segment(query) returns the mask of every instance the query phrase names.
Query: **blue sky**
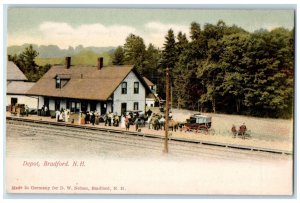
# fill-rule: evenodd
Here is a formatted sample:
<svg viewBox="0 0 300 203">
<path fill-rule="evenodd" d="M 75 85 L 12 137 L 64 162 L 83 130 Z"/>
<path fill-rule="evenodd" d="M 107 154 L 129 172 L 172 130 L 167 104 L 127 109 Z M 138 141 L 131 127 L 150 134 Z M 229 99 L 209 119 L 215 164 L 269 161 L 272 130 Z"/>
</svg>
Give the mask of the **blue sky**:
<svg viewBox="0 0 300 203">
<path fill-rule="evenodd" d="M 8 11 L 7 24 L 7 40 L 8 46 L 13 45 L 20 45 L 24 43 L 32 43 L 42 45 L 54 44 L 66 49 L 69 45 L 74 47 L 78 45 L 89 46 L 114 46 L 123 45 L 127 36 L 131 33 L 141 36 L 145 41 L 146 44 L 152 43 L 159 47 L 163 47 L 164 38 L 168 29 L 172 28 L 176 33 L 181 31 L 189 35 L 190 22 L 196 21 L 202 26 L 207 23 L 215 23 L 221 19 L 228 25 L 237 25 L 251 32 L 262 28 L 270 30 L 279 27 L 284 27 L 291 30 L 294 26 L 294 10 L 266 9 L 200 9 L 132 9 L 124 8 L 120 9 L 104 8 L 23 8 L 9 7 Z"/>
</svg>

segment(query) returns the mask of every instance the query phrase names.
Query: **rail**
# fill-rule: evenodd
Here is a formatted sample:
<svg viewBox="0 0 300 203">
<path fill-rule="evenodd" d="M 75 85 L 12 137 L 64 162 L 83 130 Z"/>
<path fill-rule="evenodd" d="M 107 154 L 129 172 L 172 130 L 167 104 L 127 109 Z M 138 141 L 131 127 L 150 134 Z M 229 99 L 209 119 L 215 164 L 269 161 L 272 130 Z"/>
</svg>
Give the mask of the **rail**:
<svg viewBox="0 0 300 203">
<path fill-rule="evenodd" d="M 97 127 L 81 125 L 78 125 L 66 123 L 55 122 L 39 120 L 35 120 L 17 117 L 11 117 L 7 116 L 6 119 L 9 120 L 19 121 L 26 122 L 42 124 L 48 125 L 61 126 L 91 130 L 95 130 L 104 132 L 113 133 L 119 133 L 129 135 L 146 137 L 150 138 L 163 139 L 166 137 L 160 135 L 150 134 L 139 132 L 135 132 L 123 130 L 114 129 Z M 242 150 L 255 151 L 271 153 L 289 155 L 293 155 L 292 151 L 274 149 L 268 148 L 264 148 L 252 146 L 240 145 L 228 143 L 217 142 L 192 139 L 169 136 L 168 139 L 173 141 L 190 143 L 206 145 L 214 146 L 218 147 L 231 148 Z"/>
</svg>

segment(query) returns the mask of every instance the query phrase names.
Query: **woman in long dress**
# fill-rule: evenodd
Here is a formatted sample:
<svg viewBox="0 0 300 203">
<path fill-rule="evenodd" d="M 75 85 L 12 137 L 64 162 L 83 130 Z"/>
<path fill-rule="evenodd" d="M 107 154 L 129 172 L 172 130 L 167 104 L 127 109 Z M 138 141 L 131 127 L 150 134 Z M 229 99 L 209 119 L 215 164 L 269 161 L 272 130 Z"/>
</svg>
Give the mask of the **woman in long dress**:
<svg viewBox="0 0 300 203">
<path fill-rule="evenodd" d="M 126 128 L 125 123 L 125 118 L 124 114 L 121 118 L 121 128 L 125 128 L 124 129 Z"/>
<path fill-rule="evenodd" d="M 95 119 L 95 124 L 98 125 L 99 125 L 99 114 L 100 113 L 96 112 Z"/>
</svg>

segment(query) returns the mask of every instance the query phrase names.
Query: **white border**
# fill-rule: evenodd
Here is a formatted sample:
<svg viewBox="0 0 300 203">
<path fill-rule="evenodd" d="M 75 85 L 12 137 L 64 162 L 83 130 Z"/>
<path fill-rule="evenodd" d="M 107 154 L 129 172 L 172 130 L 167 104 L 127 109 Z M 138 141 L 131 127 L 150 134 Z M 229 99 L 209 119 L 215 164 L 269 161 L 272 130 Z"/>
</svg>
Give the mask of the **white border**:
<svg viewBox="0 0 300 203">
<path fill-rule="evenodd" d="M 201 2 L 198 2 L 194 0 L 154 0 L 150 1 L 130 0 L 109 0 L 104 1 L 88 0 L 83 1 L 77 0 L 55 0 L 39 2 L 35 0 L 3 0 L 1 4 L 0 13 L 0 22 L 2 22 L 2 30 L 1 34 L 2 44 L 1 42 L 2 48 L 0 52 L 0 61 L 6 61 L 5 52 L 5 44 L 3 25 L 4 19 L 5 19 L 3 7 L 6 4 L 17 4 L 21 6 L 30 6 L 27 4 L 41 4 L 47 6 L 56 6 L 52 4 L 67 6 L 89 6 L 86 4 L 100 4 L 111 7 L 115 6 L 118 7 L 130 7 L 130 4 L 135 4 L 134 7 L 143 7 L 148 6 L 153 7 L 153 4 L 156 4 L 155 7 L 174 7 L 174 4 L 179 7 L 181 6 L 186 7 L 196 6 L 197 7 L 201 6 L 207 8 L 227 8 L 238 8 L 246 6 L 246 8 L 262 8 L 266 7 L 271 8 L 268 4 L 272 4 L 272 7 L 281 9 L 287 7 L 298 6 L 298 1 L 294 0 L 261 0 L 263 1 L 255 0 L 238 1 L 234 0 L 227 1 L 213 0 Z M 178 196 L 173 196 L 136 196 L 138 198 L 142 198 L 144 202 L 153 201 L 157 202 L 157 199 L 163 198 L 163 200 L 159 200 L 159 202 L 167 201 L 178 202 L 194 201 L 217 202 L 221 201 L 224 202 L 240 202 L 241 197 L 243 202 L 282 202 L 298 202 L 298 197 L 296 196 L 292 199 L 287 199 L 276 196 L 274 198 L 270 197 L 255 197 L 249 196 L 244 199 L 246 197 L 241 196 L 237 197 L 224 197 L 212 196 L 208 199 L 203 199 L 197 200 L 198 196 Z M 101 198 L 101 196 L 94 196 L 96 195 L 86 196 L 72 196 L 72 198 L 84 198 L 85 201 L 94 202 L 115 202 L 121 199 L 126 202 L 141 201 L 139 200 L 134 200 L 135 196 L 112 196 L 116 199 L 110 200 L 99 199 L 97 200 L 91 200 L 91 198 Z M 36 202 L 41 200 L 35 199 L 3 199 L 3 184 L 1 184 L 0 183 L 1 197 L 3 202 Z M 54 196 L 41 195 L 40 198 L 47 202 L 79 202 L 83 201 L 82 199 L 74 199 L 70 200 L 66 199 L 55 200 L 43 199 L 46 198 L 51 198 Z M 0 84 L 0 88 L 3 96 L 0 101 L 1 107 L 5 106 L 4 102 L 5 94 L 4 88 L 5 80 Z M 295 82 L 296 100 L 297 101 L 299 86 L 297 80 L 299 77 L 299 72 L 296 68 Z M 299 123 L 297 117 L 297 103 L 295 103 L 295 134 L 297 137 L 297 127 Z M 296 12 L 296 22 L 295 29 L 297 34 L 295 39 L 298 39 L 298 28 L 299 16 Z M 298 40 L 296 40 L 296 59 L 300 56 L 297 50 L 298 44 Z M 296 188 L 295 195 L 299 195 L 299 187 L 295 185 Z M 5 110 L 1 108 L 0 113 L 3 119 Z M 3 182 L 3 168 L 1 167 L 0 172 L 1 172 L 1 181 Z M 296 155 L 295 164 L 299 163 L 299 156 Z M 3 158 L 3 145 L 1 145 L 0 153 Z M 4 122 L 0 122 L 0 129 L 3 129 L 5 120 Z M 3 131 L 1 131 L 1 137 L 4 141 Z M 3 159 L 1 159 L 1 166 L 4 166 Z M 296 145 L 299 146 L 299 139 L 297 139 Z M 298 60 L 296 60 L 296 65 L 295 67 L 298 67 Z M 295 184 L 299 182 L 299 175 L 297 179 Z M 3 68 L 0 74 L 4 74 Z M 169 198 L 174 199 L 176 200 L 170 200 Z M 210 3 L 208 4 L 202 4 L 204 3 Z M 186 5 L 188 4 L 194 4 L 192 5 Z M 286 5 L 288 4 L 294 4 L 292 5 Z"/>
</svg>

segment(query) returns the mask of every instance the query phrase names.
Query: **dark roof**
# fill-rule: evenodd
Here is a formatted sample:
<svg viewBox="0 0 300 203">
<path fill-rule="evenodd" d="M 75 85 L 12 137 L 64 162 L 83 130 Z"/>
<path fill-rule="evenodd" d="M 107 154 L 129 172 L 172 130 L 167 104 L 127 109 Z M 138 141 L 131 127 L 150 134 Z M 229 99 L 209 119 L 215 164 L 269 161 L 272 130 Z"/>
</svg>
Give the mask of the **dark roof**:
<svg viewBox="0 0 300 203">
<path fill-rule="evenodd" d="M 13 81 L 7 84 L 7 94 L 15 94 L 26 95 L 27 91 L 32 88 L 35 83 L 33 82 L 16 81 Z"/>
<path fill-rule="evenodd" d="M 14 64 L 15 63 L 11 61 L 7 61 L 7 80 L 18 81 L 26 81 L 28 80 L 21 70 Z"/>
<path fill-rule="evenodd" d="M 144 80 L 148 86 L 154 86 L 154 85 L 148 78 L 144 77 L 143 78 Z"/>
<path fill-rule="evenodd" d="M 31 95 L 50 96 L 54 97 L 75 98 L 79 99 L 102 100 L 107 100 L 126 77 L 132 70 L 143 84 L 148 92 L 151 92 L 145 82 L 136 71 L 133 66 L 118 66 L 104 67 L 100 70 L 97 69 L 97 67 L 85 66 L 72 66 L 68 69 L 63 66 L 53 66 L 27 93 Z M 55 80 L 56 76 L 63 76 L 61 75 L 67 76 L 70 78 L 66 84 L 61 88 L 56 88 L 55 84 Z"/>
</svg>

